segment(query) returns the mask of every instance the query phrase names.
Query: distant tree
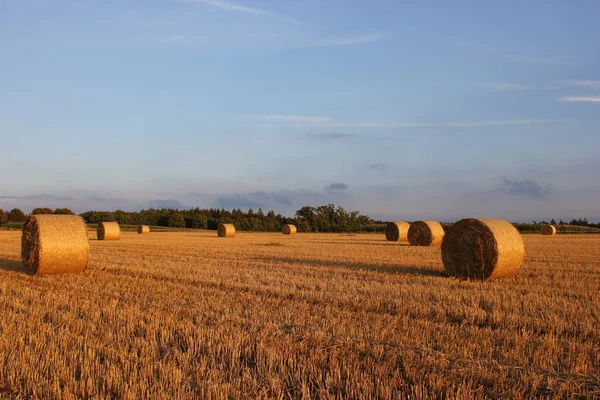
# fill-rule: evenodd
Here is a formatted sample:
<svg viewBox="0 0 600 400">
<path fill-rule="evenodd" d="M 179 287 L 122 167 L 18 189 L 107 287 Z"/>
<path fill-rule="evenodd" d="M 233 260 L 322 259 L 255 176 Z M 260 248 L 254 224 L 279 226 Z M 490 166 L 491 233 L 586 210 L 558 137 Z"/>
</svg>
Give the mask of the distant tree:
<svg viewBox="0 0 600 400">
<path fill-rule="evenodd" d="M 86 223 L 94 223 L 107 222 L 116 221 L 112 213 L 113 212 L 100 211 L 88 211 L 81 214 Z"/>
<path fill-rule="evenodd" d="M 555 225 L 557 224 L 555 219 L 553 217 L 550 222 L 550 224 Z"/>
<path fill-rule="evenodd" d="M 61 215 L 75 215 L 75 213 L 71 210 L 68 208 L 58 208 L 54 210 L 54 214 Z"/>
<path fill-rule="evenodd" d="M 208 220 L 206 216 L 207 215 L 199 214 L 201 215 L 196 215 L 193 220 L 192 227 L 192 228 L 197 229 L 207 229 L 208 225 Z"/>
<path fill-rule="evenodd" d="M 7 219 L 7 215 L 4 210 L 0 209 L 0 224 L 6 223 Z"/>
<path fill-rule="evenodd" d="M 36 208 L 32 210 L 31 214 L 53 214 L 53 210 L 50 208 L 45 207 L 43 208 Z"/>
<path fill-rule="evenodd" d="M 178 212 L 173 212 L 168 218 L 168 227 L 185 228 L 186 226 L 186 222 L 182 213 Z"/>
<path fill-rule="evenodd" d="M 23 211 L 17 208 L 13 208 L 8 214 L 7 219 L 8 222 L 24 222 L 26 218 L 26 216 Z"/>
</svg>

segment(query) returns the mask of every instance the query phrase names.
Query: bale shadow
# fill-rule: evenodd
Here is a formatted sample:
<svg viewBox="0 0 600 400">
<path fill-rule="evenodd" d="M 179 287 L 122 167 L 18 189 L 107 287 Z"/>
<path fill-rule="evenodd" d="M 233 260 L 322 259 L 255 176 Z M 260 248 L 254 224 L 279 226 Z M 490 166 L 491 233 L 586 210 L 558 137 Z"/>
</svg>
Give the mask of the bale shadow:
<svg viewBox="0 0 600 400">
<path fill-rule="evenodd" d="M 323 244 L 336 244 L 359 245 L 382 246 L 403 246 L 410 247 L 409 242 L 402 242 L 380 241 L 371 240 L 363 241 L 329 241 L 315 240 L 310 243 Z"/>
<path fill-rule="evenodd" d="M 17 261 L 10 259 L 6 259 L 0 258 L 0 270 L 2 270 L 12 272 L 19 272 L 27 274 L 27 271 L 24 265 L 21 261 Z"/>
<path fill-rule="evenodd" d="M 353 262 L 337 261 L 314 259 L 305 259 L 286 257 L 261 257 L 260 260 L 278 263 L 295 264 L 309 265 L 315 267 L 321 266 L 330 267 L 365 270 L 370 271 L 374 271 L 393 274 L 405 274 L 425 276 L 448 277 L 445 271 L 422 268 L 418 266 L 396 265 L 383 265 Z"/>
</svg>

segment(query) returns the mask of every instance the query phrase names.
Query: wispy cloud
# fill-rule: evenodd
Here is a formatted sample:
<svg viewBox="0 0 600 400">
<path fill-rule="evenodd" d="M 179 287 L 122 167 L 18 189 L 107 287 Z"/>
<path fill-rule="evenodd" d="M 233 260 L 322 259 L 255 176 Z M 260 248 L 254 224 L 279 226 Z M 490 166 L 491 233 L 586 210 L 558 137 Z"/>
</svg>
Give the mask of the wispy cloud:
<svg viewBox="0 0 600 400">
<path fill-rule="evenodd" d="M 42 193 L 37 195 L 19 196 L 8 196 L 6 195 L 0 196 L 0 199 L 11 200 L 17 200 L 38 201 L 46 201 L 44 200 L 53 201 L 69 201 L 75 199 L 71 197 Z"/>
<path fill-rule="evenodd" d="M 556 100 L 563 102 L 594 102 L 592 103 L 600 102 L 600 96 L 584 97 L 570 96 L 566 96 L 564 97 L 560 97 Z"/>
<path fill-rule="evenodd" d="M 383 35 L 380 33 L 371 33 L 367 34 L 357 35 L 315 40 L 307 43 L 310 46 L 321 47 L 344 46 L 377 42 L 383 40 Z"/>
<path fill-rule="evenodd" d="M 387 164 L 383 163 L 374 163 L 376 164 L 371 164 L 366 168 L 373 170 L 382 170 L 387 168 L 388 167 Z"/>
<path fill-rule="evenodd" d="M 600 80 L 570 80 L 565 82 L 567 83 L 567 84 L 575 86 L 588 87 L 586 88 L 600 89 Z"/>
<path fill-rule="evenodd" d="M 267 114 L 269 115 L 254 116 L 258 119 L 263 121 L 276 122 L 282 122 L 302 124 L 326 124 L 334 122 L 333 118 L 325 116 L 294 115 Z M 252 117 L 253 115 L 247 114 L 246 116 Z"/>
<path fill-rule="evenodd" d="M 301 22 L 293 18 L 266 10 L 248 6 L 230 1 L 226 0 L 176 0 L 180 3 L 197 4 L 202 4 L 218 8 L 229 11 L 261 16 L 281 22 L 293 24 L 301 24 Z"/>
<path fill-rule="evenodd" d="M 332 132 L 330 133 L 309 133 L 308 135 L 310 138 L 324 140 L 334 140 L 350 138 L 354 136 L 353 134 L 347 133 L 340 133 Z"/>
<path fill-rule="evenodd" d="M 374 128 L 407 128 L 430 127 L 480 127 L 485 126 L 508 125 L 540 124 L 553 122 L 548 120 L 532 119 L 504 120 L 471 121 L 449 122 L 381 122 L 377 121 L 351 122 L 338 121 L 329 116 L 311 116 L 289 115 L 271 115 L 255 116 L 247 113 L 245 117 L 253 117 L 260 121 L 266 122 L 283 123 L 268 126 L 291 126 L 332 127 L 351 127 Z"/>
</svg>

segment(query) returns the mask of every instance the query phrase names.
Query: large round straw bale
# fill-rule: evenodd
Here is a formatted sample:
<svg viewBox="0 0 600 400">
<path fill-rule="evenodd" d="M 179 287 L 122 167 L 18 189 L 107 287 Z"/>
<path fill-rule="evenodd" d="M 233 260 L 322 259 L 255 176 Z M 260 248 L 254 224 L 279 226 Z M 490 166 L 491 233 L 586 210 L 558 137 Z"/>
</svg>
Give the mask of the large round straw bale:
<svg viewBox="0 0 600 400">
<path fill-rule="evenodd" d="M 297 231 L 297 229 L 295 225 L 291 224 L 285 224 L 284 226 L 283 224 L 282 233 L 285 235 L 295 235 Z"/>
<path fill-rule="evenodd" d="M 84 221 L 80 216 L 68 215 L 57 215 L 39 214 L 29 216 L 23 226 L 21 256 L 28 272 L 32 274 L 40 275 L 70 272 L 81 272 L 87 267 L 89 256 L 89 243 L 87 233 L 87 227 Z"/>
<path fill-rule="evenodd" d="M 444 237 L 444 230 L 440 223 L 433 221 L 418 221 L 411 223 L 407 234 L 410 245 L 417 246 L 437 246 L 441 245 Z"/>
<path fill-rule="evenodd" d="M 385 232 L 386 240 L 389 241 L 404 242 L 408 241 L 408 230 L 410 226 L 409 222 L 399 221 L 397 222 L 391 222 L 387 224 Z"/>
<path fill-rule="evenodd" d="M 97 231 L 97 240 L 120 240 L 120 228 L 118 222 L 102 222 L 98 224 Z"/>
<path fill-rule="evenodd" d="M 223 224 L 223 223 L 218 225 L 218 227 L 217 232 L 219 237 L 232 237 L 236 234 L 236 230 L 233 224 Z"/>
<path fill-rule="evenodd" d="M 145 234 L 150 233 L 150 227 L 146 225 L 139 225 L 137 230 L 138 234 Z"/>
<path fill-rule="evenodd" d="M 553 225 L 547 224 L 542 224 L 541 229 L 542 236 L 543 235 L 556 235 L 556 229 Z"/>
<path fill-rule="evenodd" d="M 508 277 L 516 273 L 520 267 L 524 256 L 524 245 L 521 235 L 513 225 L 503 220 L 497 219 L 463 219 L 454 224 L 445 235 L 441 250 L 443 262 L 446 270 L 450 275 L 461 278 L 485 280 Z"/>
</svg>

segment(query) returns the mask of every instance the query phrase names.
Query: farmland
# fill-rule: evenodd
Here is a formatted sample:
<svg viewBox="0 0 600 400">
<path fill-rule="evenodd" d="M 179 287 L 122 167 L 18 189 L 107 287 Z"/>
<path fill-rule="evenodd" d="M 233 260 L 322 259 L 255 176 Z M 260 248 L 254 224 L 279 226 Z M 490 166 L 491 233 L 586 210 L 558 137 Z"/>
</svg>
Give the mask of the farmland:
<svg viewBox="0 0 600 400">
<path fill-rule="evenodd" d="M 233 238 L 218 238 L 214 231 L 154 233 L 145 236 L 123 231 L 119 241 L 101 242 L 90 230 L 90 265 L 84 273 L 38 277 L 23 274 L 20 259 L 20 231 L 0 231 L 0 397 L 86 398 L 145 398 L 160 395 L 169 398 L 374 398 L 527 398 L 543 396 L 567 398 L 600 397 L 600 235 L 523 236 L 526 252 L 523 268 L 514 278 L 484 283 L 446 278 L 438 249 L 386 242 L 382 234 L 300 234 L 292 237 L 273 233 L 239 233 Z"/>
</svg>

